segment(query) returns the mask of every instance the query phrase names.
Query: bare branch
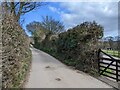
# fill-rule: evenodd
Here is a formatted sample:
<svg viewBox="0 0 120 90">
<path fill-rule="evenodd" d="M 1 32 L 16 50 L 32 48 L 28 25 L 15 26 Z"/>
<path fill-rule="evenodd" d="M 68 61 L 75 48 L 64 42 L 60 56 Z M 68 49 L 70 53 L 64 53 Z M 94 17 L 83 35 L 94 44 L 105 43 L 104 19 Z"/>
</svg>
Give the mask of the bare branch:
<svg viewBox="0 0 120 90">
<path fill-rule="evenodd" d="M 19 2 L 18 1 L 15 5 L 16 8 L 18 4 L 19 6 Z"/>
<path fill-rule="evenodd" d="M 45 5 L 47 5 L 45 3 L 41 2 L 14 2 L 14 0 L 11 1 L 13 2 L 6 2 L 7 7 L 6 5 L 7 11 L 7 12 L 12 13 L 15 17 L 17 20 L 17 22 L 20 18 L 20 16 L 35 9 L 38 7 Z M 20 1 L 21 1 L 22 0 L 20 0 Z"/>
</svg>

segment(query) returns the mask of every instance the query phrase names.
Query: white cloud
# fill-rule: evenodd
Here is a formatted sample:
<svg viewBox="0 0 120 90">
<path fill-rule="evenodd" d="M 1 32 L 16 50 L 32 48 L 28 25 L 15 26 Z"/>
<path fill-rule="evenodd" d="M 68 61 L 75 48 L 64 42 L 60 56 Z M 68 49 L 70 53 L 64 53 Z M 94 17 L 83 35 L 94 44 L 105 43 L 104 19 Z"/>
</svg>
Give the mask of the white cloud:
<svg viewBox="0 0 120 90">
<path fill-rule="evenodd" d="M 119 2 L 119 0 L 42 0 L 42 2 Z M 41 0 L 34 0 L 34 1 L 36 1 L 36 2 L 40 2 Z M 30 0 L 27 1 L 30 1 Z M 17 0 L 18 1 L 18 0 Z M 33 1 L 33 0 L 32 0 Z"/>
<path fill-rule="evenodd" d="M 60 14 L 61 19 L 64 23 L 65 24 L 67 29 L 75 26 L 78 24 L 79 24 L 85 21 L 91 21 L 95 20 L 95 21 L 103 26 L 105 30 L 104 31 L 105 35 L 110 34 L 108 35 L 112 34 L 110 35 L 117 34 L 118 32 L 118 17 L 117 19 L 118 15 L 118 3 L 112 2 L 93 2 L 95 3 L 91 2 L 61 2 L 60 5 L 62 9 L 58 9 L 54 7 L 53 6 L 51 10 L 58 13 L 59 14 Z"/>
<path fill-rule="evenodd" d="M 56 12 L 58 10 L 54 7 L 50 6 L 48 7 L 51 11 Z"/>
</svg>

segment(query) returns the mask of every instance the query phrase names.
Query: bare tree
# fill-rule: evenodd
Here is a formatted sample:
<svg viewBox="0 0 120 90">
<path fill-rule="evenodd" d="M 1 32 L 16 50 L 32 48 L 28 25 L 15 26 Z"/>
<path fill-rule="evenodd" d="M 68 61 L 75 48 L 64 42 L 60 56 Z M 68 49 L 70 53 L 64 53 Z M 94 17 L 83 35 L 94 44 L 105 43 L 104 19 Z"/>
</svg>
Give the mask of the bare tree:
<svg viewBox="0 0 120 90">
<path fill-rule="evenodd" d="M 7 12 L 11 14 L 13 14 L 14 18 L 18 21 L 19 21 L 21 15 L 23 15 L 41 6 L 46 5 L 46 3 L 40 2 L 22 2 L 21 0 L 18 2 L 13 1 L 15 0 L 10 0 L 13 2 L 9 2 L 5 1 L 4 4 L 4 6 Z"/>
<path fill-rule="evenodd" d="M 42 25 L 45 29 L 46 30 L 50 31 L 49 32 L 49 33 L 54 34 L 58 34 L 63 31 L 64 31 L 64 27 L 63 23 L 62 23 L 59 21 L 54 19 L 50 16 L 46 16 L 41 18 L 43 19 L 41 23 Z"/>
</svg>

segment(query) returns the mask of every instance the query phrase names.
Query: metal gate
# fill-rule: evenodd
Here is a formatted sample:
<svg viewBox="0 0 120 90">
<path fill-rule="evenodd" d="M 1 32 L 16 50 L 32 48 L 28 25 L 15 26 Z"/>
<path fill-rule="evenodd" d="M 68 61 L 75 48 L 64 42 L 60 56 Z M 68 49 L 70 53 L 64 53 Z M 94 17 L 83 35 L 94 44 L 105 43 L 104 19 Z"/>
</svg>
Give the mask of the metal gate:
<svg viewBox="0 0 120 90">
<path fill-rule="evenodd" d="M 116 82 L 120 81 L 120 60 L 117 58 L 113 57 L 110 55 L 104 52 L 100 49 L 99 48 L 98 55 L 98 70 L 100 77 L 101 75 L 112 79 L 116 81 Z"/>
</svg>

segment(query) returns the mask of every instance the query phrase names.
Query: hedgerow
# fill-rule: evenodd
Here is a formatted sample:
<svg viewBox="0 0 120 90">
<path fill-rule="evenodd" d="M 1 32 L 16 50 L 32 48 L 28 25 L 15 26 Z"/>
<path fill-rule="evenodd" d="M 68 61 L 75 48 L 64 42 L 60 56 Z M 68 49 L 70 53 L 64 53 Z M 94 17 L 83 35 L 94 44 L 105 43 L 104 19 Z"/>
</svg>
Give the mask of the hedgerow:
<svg viewBox="0 0 120 90">
<path fill-rule="evenodd" d="M 85 72 L 89 73 L 93 75 L 97 73 L 98 64 L 97 63 L 97 52 L 98 48 L 97 44 L 99 39 L 102 38 L 103 34 L 103 27 L 99 25 L 95 22 L 85 22 L 73 28 L 66 31 L 67 32 L 60 33 L 56 39 L 52 40 L 46 39 L 48 40 L 44 40 L 39 44 L 47 43 L 43 45 L 39 45 L 39 49 L 40 49 L 52 55 L 60 60 L 64 63 L 68 65 L 73 66 L 77 69 L 81 70 Z"/>
<path fill-rule="evenodd" d="M 22 87 L 25 80 L 25 79 L 30 67 L 31 59 L 32 56 L 31 53 L 29 46 L 29 40 L 27 36 L 16 20 L 15 20 L 13 16 L 9 15 L 5 15 L 7 16 L 4 16 L 4 18 L 2 22 L 2 87 L 5 88 L 18 88 Z"/>
</svg>

